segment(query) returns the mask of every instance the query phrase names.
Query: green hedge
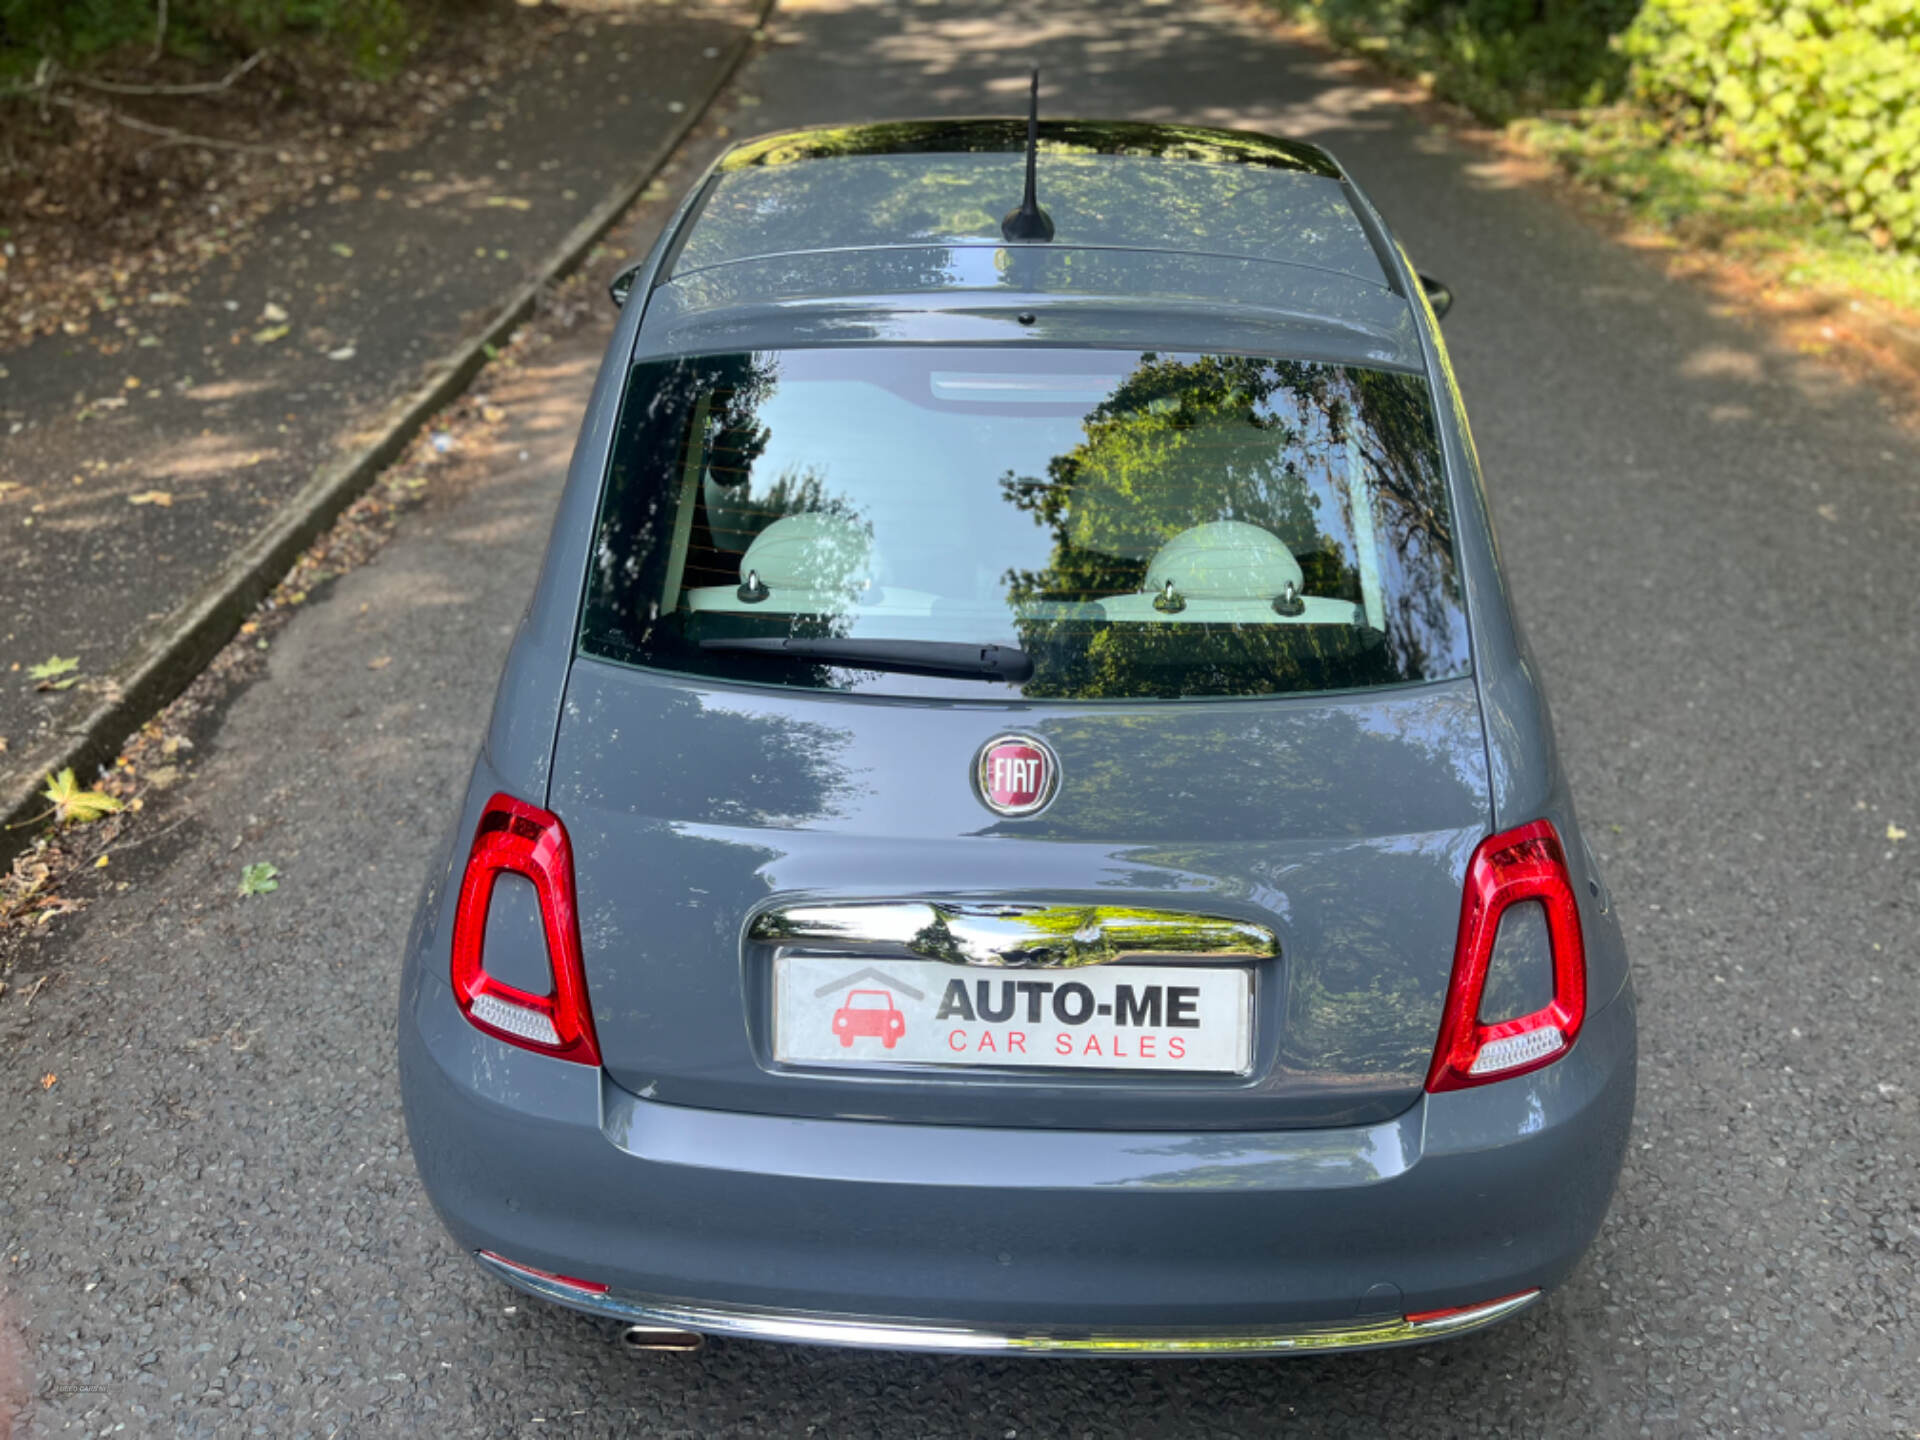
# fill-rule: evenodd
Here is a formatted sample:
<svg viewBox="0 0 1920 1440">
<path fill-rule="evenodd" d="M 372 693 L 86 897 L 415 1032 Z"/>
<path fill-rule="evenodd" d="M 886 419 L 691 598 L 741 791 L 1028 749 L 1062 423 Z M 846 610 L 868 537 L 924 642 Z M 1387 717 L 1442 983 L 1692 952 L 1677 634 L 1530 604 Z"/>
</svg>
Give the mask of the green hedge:
<svg viewBox="0 0 1920 1440">
<path fill-rule="evenodd" d="M 291 42 L 317 45 L 351 59 L 361 70 L 377 74 L 397 68 L 427 12 L 442 8 L 442 0 L 169 0 L 166 39 L 169 51 L 201 59 L 237 58 L 264 46 L 281 46 Z M 151 46 L 156 32 L 157 0 L 0 0 L 0 68 L 28 72 L 41 55 L 82 67 L 92 58 L 125 48 Z"/>
<path fill-rule="evenodd" d="M 1593 103 L 1619 91 L 1626 62 L 1610 45 L 1610 39 L 1631 22 L 1641 0 L 1274 0 L 1283 12 L 1311 17 L 1340 42 L 1427 75 L 1440 93 L 1469 107 L 1485 118 L 1503 121 L 1534 110 Z"/>
<path fill-rule="evenodd" d="M 1617 46 L 1630 63 L 1630 93 L 1674 137 L 1703 142 L 1756 167 L 1778 167 L 1803 187 L 1843 208 L 1854 228 L 1904 249 L 1920 249 L 1920 5 L 1913 0 L 1649 0 Z"/>
<path fill-rule="evenodd" d="M 1337 41 L 1426 76 L 1438 92 L 1497 122 L 1545 110 L 1596 106 L 1622 98 L 1667 141 L 1742 165 L 1759 180 L 1776 175 L 1793 193 L 1834 210 L 1880 245 L 1920 254 L 1920 0 L 1272 0 L 1279 10 L 1317 20 Z"/>
</svg>

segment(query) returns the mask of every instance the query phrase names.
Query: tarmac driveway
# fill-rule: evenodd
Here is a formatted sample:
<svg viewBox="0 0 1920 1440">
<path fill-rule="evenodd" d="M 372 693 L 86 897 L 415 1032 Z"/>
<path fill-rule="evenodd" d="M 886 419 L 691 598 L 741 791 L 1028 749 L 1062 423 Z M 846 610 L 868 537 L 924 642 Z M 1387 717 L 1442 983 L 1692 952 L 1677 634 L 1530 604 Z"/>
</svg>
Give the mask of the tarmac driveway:
<svg viewBox="0 0 1920 1440">
<path fill-rule="evenodd" d="M 1625 916 L 1642 999 L 1642 1087 L 1636 1136 L 1613 1213 L 1589 1259 L 1550 1304 L 1491 1334 L 1446 1348 L 1322 1360 L 1120 1364 L 913 1358 L 716 1343 L 696 1358 L 629 1359 L 599 1325 L 524 1304 L 484 1279 L 441 1233 L 415 1181 L 397 1110 L 391 1039 L 397 952 L 418 883 L 485 716 L 495 672 L 526 594 L 606 320 L 601 314 L 486 384 L 507 419 L 472 441 L 374 564 L 348 576 L 274 640 L 268 668 L 203 745 L 193 781 L 155 818 L 181 827 L 113 864 L 130 888 L 98 903 L 48 951 L 57 978 L 27 1014 L 16 994 L 0 1004 L 0 1288 L 24 1318 L 37 1404 L 27 1434 L 518 1435 L 1806 1434 L 1908 1436 L 1920 1431 L 1914 1302 L 1920 1231 L 1919 785 L 1913 735 L 1920 680 L 1912 559 L 1920 536 L 1920 446 L 1873 398 L 1762 338 L 1380 93 L 1235 5 L 952 0 L 904 7 L 846 2 L 784 10 L 723 120 L 736 131 L 922 109 L 1010 109 L 1035 57 L 1057 109 L 1276 128 L 1331 142 L 1358 172 L 1419 258 L 1461 297 L 1447 330 L 1473 415 L 1521 611 L 1552 687 L 1577 794 Z M 238 899 L 239 867 L 262 859 L 285 872 L 274 895 Z"/>
</svg>

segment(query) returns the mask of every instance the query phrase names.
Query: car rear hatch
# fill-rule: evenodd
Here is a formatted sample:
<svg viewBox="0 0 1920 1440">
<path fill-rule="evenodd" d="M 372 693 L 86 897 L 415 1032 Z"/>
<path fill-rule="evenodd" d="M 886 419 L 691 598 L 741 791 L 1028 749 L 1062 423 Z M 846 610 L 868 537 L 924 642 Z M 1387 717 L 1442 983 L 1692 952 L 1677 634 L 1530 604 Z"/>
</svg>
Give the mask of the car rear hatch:
<svg viewBox="0 0 1920 1440">
<path fill-rule="evenodd" d="M 571 832 L 588 991 L 605 1067 L 619 1085 L 658 1102 L 741 1111 L 934 1123 L 1081 1128 L 1246 1129 L 1365 1124 L 1401 1111 L 1419 1095 L 1441 1018 L 1468 860 L 1491 820 L 1480 716 L 1470 679 L 1347 694 L 1209 702 L 1068 704 L 929 701 L 714 683 L 581 656 L 572 667 L 548 802 Z M 905 907 L 866 914 L 1080 913 L 1161 912 L 1209 918 L 1274 943 L 1178 964 L 1252 981 L 1244 1064 L 1201 1072 L 1136 1068 L 1077 1055 L 1075 1069 L 1017 1069 L 976 1055 L 967 1067 L 897 1059 L 889 984 L 963 979 L 967 996 L 1000 1003 L 1003 982 L 1044 977 L 1047 966 L 1005 970 L 912 944 L 912 930 L 878 925 L 855 946 L 790 919 L 879 901 Z M 983 805 L 973 778 L 982 745 L 1008 732 L 1038 738 L 1058 757 L 1058 792 L 1039 814 L 1005 818 Z M 815 1005 L 806 1024 L 852 1031 L 841 1050 L 835 1033 L 776 1035 L 776 974 L 793 979 L 792 957 L 833 958 L 861 961 L 824 971 L 844 987 Z M 1105 980 L 1156 960 L 1123 954 L 1093 967 Z M 1128 950 L 1085 932 L 1078 961 Z"/>
</svg>

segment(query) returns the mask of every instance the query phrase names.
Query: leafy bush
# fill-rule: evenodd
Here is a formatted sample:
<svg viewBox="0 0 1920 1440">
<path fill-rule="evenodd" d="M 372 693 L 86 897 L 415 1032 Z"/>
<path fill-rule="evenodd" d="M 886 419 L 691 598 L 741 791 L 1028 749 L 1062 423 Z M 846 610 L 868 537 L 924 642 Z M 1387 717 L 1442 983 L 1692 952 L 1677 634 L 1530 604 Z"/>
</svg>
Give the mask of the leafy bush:
<svg viewBox="0 0 1920 1440">
<path fill-rule="evenodd" d="M 1676 137 L 1704 142 L 1757 167 L 1779 167 L 1802 186 L 1842 206 L 1853 227 L 1904 249 L 1920 249 L 1920 7 L 1911 0 L 1648 0 L 1622 39 L 1618 49 L 1631 62 L 1630 93 Z"/>
<path fill-rule="evenodd" d="M 1279 0 L 1281 9 L 1314 18 L 1340 42 L 1378 54 L 1402 67 L 1427 73 L 1438 92 L 1489 119 L 1503 121 L 1532 110 L 1594 103 L 1618 92 L 1627 62 L 1608 42 L 1630 23 L 1641 0 Z"/>
<path fill-rule="evenodd" d="M 311 41 L 351 59 L 363 72 L 382 73 L 398 67 L 425 11 L 436 7 L 438 0 L 168 0 L 166 39 L 168 50 L 199 58 L 230 58 L 291 41 Z M 159 14 L 157 0 L 0 0 L 0 53 L 14 70 L 28 69 L 43 54 L 72 66 L 121 47 L 152 44 Z"/>
</svg>

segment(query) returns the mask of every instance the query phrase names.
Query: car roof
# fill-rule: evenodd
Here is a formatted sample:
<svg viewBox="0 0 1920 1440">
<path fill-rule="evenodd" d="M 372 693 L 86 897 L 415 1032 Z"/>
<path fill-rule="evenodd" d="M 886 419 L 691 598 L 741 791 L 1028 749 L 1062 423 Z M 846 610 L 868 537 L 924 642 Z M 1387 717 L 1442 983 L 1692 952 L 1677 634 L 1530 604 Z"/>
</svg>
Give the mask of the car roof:
<svg viewBox="0 0 1920 1440">
<path fill-rule="evenodd" d="M 787 131 L 738 145 L 719 161 L 662 266 L 643 326 L 640 354 L 881 339 L 998 340 L 991 314 L 1024 297 L 1045 314 L 1052 343 L 1179 345 L 1186 329 L 1210 348 L 1264 349 L 1287 343 L 1288 353 L 1422 369 L 1412 312 L 1384 257 L 1386 241 L 1329 154 L 1315 146 L 1244 132 L 1178 125 L 1072 120 L 1041 121 L 1037 157 L 1038 198 L 1056 227 L 1051 242 L 1007 242 L 1000 219 L 1021 201 L 1027 140 L 1024 120 L 963 119 L 893 122 Z M 1243 332 L 1234 344 L 1219 338 L 1221 321 Z"/>
</svg>

